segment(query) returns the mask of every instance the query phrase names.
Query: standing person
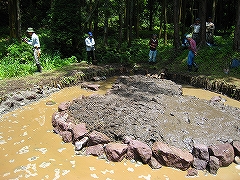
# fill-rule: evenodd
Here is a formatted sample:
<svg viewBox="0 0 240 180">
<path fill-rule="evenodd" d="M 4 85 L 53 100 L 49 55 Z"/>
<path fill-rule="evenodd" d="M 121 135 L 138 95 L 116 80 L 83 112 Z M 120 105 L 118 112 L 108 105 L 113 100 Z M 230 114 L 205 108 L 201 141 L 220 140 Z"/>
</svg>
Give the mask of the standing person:
<svg viewBox="0 0 240 180">
<path fill-rule="evenodd" d="M 214 22 L 213 24 L 212 19 L 213 18 L 209 17 L 207 22 L 206 23 L 206 42 L 210 45 L 214 43 L 213 39 L 213 35 L 215 27 Z"/>
<path fill-rule="evenodd" d="M 24 41 L 33 47 L 34 57 L 35 62 L 38 70 L 38 72 L 42 72 L 42 67 L 40 63 L 40 53 L 41 55 L 40 44 L 39 38 L 38 36 L 33 29 L 34 28 L 30 28 L 30 26 L 27 30 L 27 32 L 29 35 L 30 37 L 31 35 L 31 40 L 28 41 L 26 38 Z"/>
<path fill-rule="evenodd" d="M 85 40 L 87 55 L 87 59 L 88 63 L 96 64 L 95 53 L 95 46 L 94 48 L 95 44 L 95 41 L 91 32 L 88 32 L 88 36 Z"/>
<path fill-rule="evenodd" d="M 153 35 L 149 42 L 150 49 L 149 54 L 149 63 L 155 63 L 156 61 L 157 50 L 156 49 L 158 45 L 157 35 L 155 34 L 153 34 Z"/>
<path fill-rule="evenodd" d="M 196 18 L 195 23 L 190 26 L 192 29 L 193 27 L 192 37 L 198 45 L 199 41 L 200 43 L 200 35 L 199 37 L 200 30 L 200 26 L 201 28 L 200 23 L 200 19 L 198 18 Z"/>
<path fill-rule="evenodd" d="M 188 46 L 189 51 L 187 60 L 188 68 L 189 71 L 192 71 L 192 66 L 196 67 L 195 68 L 195 72 L 199 71 L 198 70 L 198 67 L 196 63 L 194 62 L 194 58 L 197 54 L 196 44 L 195 40 L 191 37 L 192 36 L 188 34 L 186 37 L 189 42 L 189 48 Z"/>
</svg>

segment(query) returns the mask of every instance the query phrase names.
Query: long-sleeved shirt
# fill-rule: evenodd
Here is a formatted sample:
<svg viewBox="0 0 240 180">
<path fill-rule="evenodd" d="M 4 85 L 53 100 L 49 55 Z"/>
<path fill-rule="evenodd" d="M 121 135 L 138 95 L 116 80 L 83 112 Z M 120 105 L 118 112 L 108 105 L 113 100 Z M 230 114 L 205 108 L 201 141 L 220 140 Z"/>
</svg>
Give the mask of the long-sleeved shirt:
<svg viewBox="0 0 240 180">
<path fill-rule="evenodd" d="M 195 55 L 197 51 L 196 47 L 196 44 L 195 40 L 191 38 L 189 41 L 189 48 L 188 46 L 189 50 L 191 50 Z"/>
<path fill-rule="evenodd" d="M 28 44 L 32 45 L 34 48 L 40 48 L 40 44 L 39 37 L 38 38 L 37 34 L 33 33 L 30 41 L 28 41 Z"/>
<path fill-rule="evenodd" d="M 152 39 L 154 38 L 150 39 L 149 43 L 150 49 L 151 51 L 155 51 L 157 46 L 158 46 L 158 40 L 156 39 Z"/>
<path fill-rule="evenodd" d="M 94 49 L 94 47 L 95 43 L 94 38 L 87 37 L 85 40 L 86 47 L 86 51 L 93 51 Z"/>
</svg>

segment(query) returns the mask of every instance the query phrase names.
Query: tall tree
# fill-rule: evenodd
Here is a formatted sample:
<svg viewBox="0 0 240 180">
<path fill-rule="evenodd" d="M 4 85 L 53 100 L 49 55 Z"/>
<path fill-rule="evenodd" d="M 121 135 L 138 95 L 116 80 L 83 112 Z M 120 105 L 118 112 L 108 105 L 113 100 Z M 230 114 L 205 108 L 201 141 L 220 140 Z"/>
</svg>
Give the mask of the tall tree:
<svg viewBox="0 0 240 180">
<path fill-rule="evenodd" d="M 201 43 L 200 41 L 201 46 L 205 46 L 206 44 L 206 0 L 198 0 L 199 2 L 199 17 L 201 20 L 200 36 L 200 39 Z"/>
<path fill-rule="evenodd" d="M 174 39 L 173 43 L 174 47 L 176 50 L 179 49 L 180 45 L 180 40 L 179 36 L 180 38 L 179 33 L 180 35 L 179 30 L 179 24 L 180 8 L 180 2 L 177 0 L 175 0 L 174 3 L 174 19 L 173 17 L 174 25 Z"/>
<path fill-rule="evenodd" d="M 239 17 L 240 11 L 240 0 L 237 0 L 237 11 L 236 15 L 237 13 L 236 19 L 236 23 L 234 37 L 234 50 L 240 51 L 240 15 Z"/>
<path fill-rule="evenodd" d="M 9 0 L 8 2 L 9 8 L 8 6 L 9 10 L 9 23 L 10 33 L 10 37 L 13 38 L 18 39 L 20 42 L 21 36 L 21 28 L 20 17 L 20 13 L 19 0 Z"/>
</svg>

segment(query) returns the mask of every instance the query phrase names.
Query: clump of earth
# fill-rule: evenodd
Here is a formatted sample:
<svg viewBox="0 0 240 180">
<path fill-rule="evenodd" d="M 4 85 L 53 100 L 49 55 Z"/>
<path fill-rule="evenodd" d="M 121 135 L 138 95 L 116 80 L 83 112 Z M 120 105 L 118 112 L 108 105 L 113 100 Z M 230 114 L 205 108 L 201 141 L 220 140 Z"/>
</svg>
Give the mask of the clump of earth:
<svg viewBox="0 0 240 180">
<path fill-rule="evenodd" d="M 85 122 L 89 131 L 97 130 L 107 135 L 115 141 L 121 141 L 124 136 L 131 136 L 138 140 L 145 142 L 151 146 L 155 141 L 161 141 L 178 148 L 192 150 L 193 144 L 203 144 L 207 145 L 216 144 L 224 142 L 230 142 L 234 140 L 240 140 L 240 109 L 225 105 L 221 102 L 204 100 L 191 96 L 182 96 L 182 86 L 175 83 L 169 80 L 152 78 L 146 76 L 136 75 L 134 76 L 122 76 L 118 78 L 110 91 L 105 95 L 94 95 L 87 98 L 83 98 L 75 99 L 69 108 L 68 113 L 75 119 L 76 123 Z"/>
</svg>

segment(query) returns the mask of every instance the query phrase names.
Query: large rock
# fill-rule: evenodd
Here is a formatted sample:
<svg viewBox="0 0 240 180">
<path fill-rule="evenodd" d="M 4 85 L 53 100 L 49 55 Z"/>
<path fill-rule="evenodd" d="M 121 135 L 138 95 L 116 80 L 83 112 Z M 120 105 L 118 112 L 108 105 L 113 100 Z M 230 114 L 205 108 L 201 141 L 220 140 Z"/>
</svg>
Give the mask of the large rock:
<svg viewBox="0 0 240 180">
<path fill-rule="evenodd" d="M 233 149 L 234 147 L 235 156 L 240 156 L 240 141 L 233 141 L 232 143 Z"/>
<path fill-rule="evenodd" d="M 61 130 L 60 135 L 62 138 L 62 139 L 65 143 L 69 143 L 72 142 L 72 133 L 69 131 L 62 131 Z"/>
<path fill-rule="evenodd" d="M 69 107 L 71 103 L 69 102 L 63 102 L 59 104 L 58 109 L 59 112 L 64 111 L 66 111 Z"/>
<path fill-rule="evenodd" d="M 109 137 L 102 133 L 94 130 L 93 132 L 92 132 L 88 135 L 89 139 L 88 146 L 92 146 L 98 144 L 106 144 L 110 142 L 111 140 Z"/>
<path fill-rule="evenodd" d="M 219 168 L 220 168 L 219 159 L 218 158 L 214 156 L 210 156 L 209 162 L 208 167 L 209 165 L 209 172 L 212 174 L 216 175 Z"/>
<path fill-rule="evenodd" d="M 208 160 L 208 161 L 197 158 L 194 157 L 193 166 L 195 169 L 200 170 L 205 170 L 207 166 L 209 159 Z"/>
<path fill-rule="evenodd" d="M 86 127 L 86 124 L 84 123 L 80 123 L 72 126 L 74 127 L 72 129 L 74 141 L 77 141 L 78 139 L 82 139 L 87 132 L 88 134 L 88 131 Z"/>
<path fill-rule="evenodd" d="M 85 137 L 79 140 L 74 142 L 75 146 L 75 151 L 80 151 L 85 145 L 86 147 L 89 138 L 87 137 Z"/>
<path fill-rule="evenodd" d="M 208 163 L 209 159 L 209 155 L 208 146 L 201 144 L 197 144 L 193 146 L 192 155 L 197 158 L 203 160 L 207 161 Z"/>
<path fill-rule="evenodd" d="M 223 143 L 225 144 L 211 145 L 210 144 L 209 149 L 210 155 L 217 157 L 219 159 L 219 163 L 220 167 L 225 167 L 230 165 L 234 160 L 234 151 L 233 146 L 229 143 Z"/>
<path fill-rule="evenodd" d="M 146 164 L 151 159 L 152 155 L 152 151 L 150 147 L 146 144 L 140 141 L 136 140 L 130 140 L 128 144 L 128 148 L 127 155 L 128 159 L 132 159 L 139 160 Z"/>
<path fill-rule="evenodd" d="M 129 145 L 118 143 L 110 143 L 106 145 L 105 149 L 105 153 L 107 157 L 107 159 L 111 161 L 118 162 L 122 161 L 123 159 L 126 155 L 127 150 L 128 146 Z"/>
<path fill-rule="evenodd" d="M 153 169 L 159 169 L 163 166 L 152 156 L 148 163 L 149 166 Z"/>
<path fill-rule="evenodd" d="M 162 164 L 167 166 L 176 168 L 182 170 L 187 170 L 191 165 L 193 161 L 193 156 L 191 153 L 187 152 L 175 147 L 169 146 L 168 145 L 161 142 L 155 142 L 153 145 L 152 150 L 155 158 Z"/>
<path fill-rule="evenodd" d="M 104 149 L 102 144 L 99 144 L 95 145 L 86 147 L 86 153 L 85 151 L 86 155 L 100 156 L 104 154 Z"/>
</svg>

